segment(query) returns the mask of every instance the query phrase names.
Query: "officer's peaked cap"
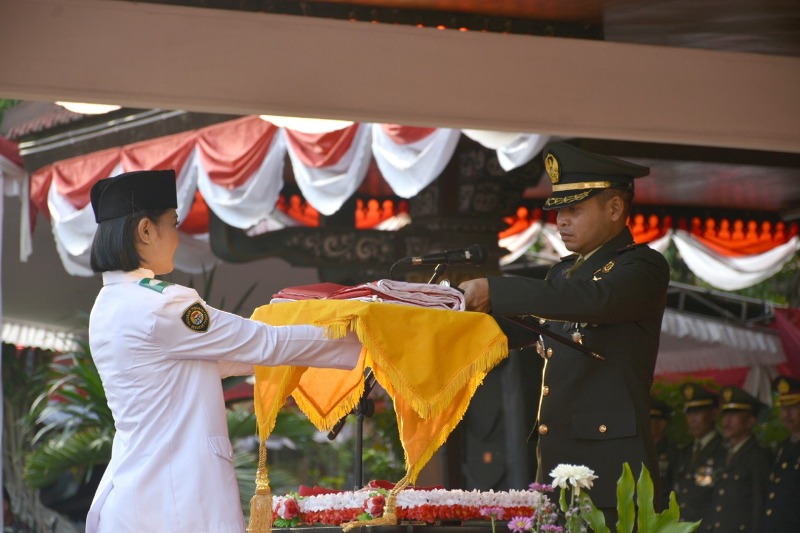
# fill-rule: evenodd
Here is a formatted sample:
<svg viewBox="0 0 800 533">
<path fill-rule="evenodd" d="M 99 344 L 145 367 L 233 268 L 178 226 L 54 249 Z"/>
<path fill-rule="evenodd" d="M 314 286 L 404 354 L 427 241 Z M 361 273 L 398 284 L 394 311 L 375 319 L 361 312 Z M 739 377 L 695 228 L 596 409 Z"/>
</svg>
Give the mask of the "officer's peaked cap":
<svg viewBox="0 0 800 533">
<path fill-rule="evenodd" d="M 718 399 L 718 395 L 714 392 L 699 384 L 695 383 L 685 383 L 681 388 L 681 392 L 683 399 L 683 411 L 688 412 L 701 409 L 712 409 L 717 407 Z"/>
<path fill-rule="evenodd" d="M 800 381 L 788 376 L 779 376 L 772 381 L 772 388 L 775 393 L 777 393 L 776 404 L 778 406 L 786 406 L 800 403 Z"/>
<path fill-rule="evenodd" d="M 128 172 L 113 177 L 100 180 L 93 185 L 90 194 L 91 202 L 97 224 L 102 221 L 124 216 L 140 211 L 177 208 L 176 177 L 174 170 L 148 170 Z"/>
<path fill-rule="evenodd" d="M 605 189 L 620 189 L 633 191 L 635 178 L 645 176 L 651 172 L 649 168 L 612 157 L 598 154 L 584 150 L 565 142 L 557 142 L 547 145 L 543 151 L 544 164 L 554 190 L 544 205 L 544 209 L 556 209 L 583 201 Z"/>
<path fill-rule="evenodd" d="M 750 412 L 756 416 L 763 405 L 759 400 L 743 390 L 737 387 L 731 386 L 726 386 L 720 392 L 720 408 L 723 412 L 730 411 L 741 411 Z"/>
</svg>

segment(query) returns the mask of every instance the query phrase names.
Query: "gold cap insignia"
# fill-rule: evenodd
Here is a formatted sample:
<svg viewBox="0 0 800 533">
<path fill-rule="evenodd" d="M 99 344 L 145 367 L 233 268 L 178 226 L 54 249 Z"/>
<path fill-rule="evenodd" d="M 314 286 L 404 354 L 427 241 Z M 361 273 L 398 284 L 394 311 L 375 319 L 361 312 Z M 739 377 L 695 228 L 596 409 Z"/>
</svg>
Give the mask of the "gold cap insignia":
<svg viewBox="0 0 800 533">
<path fill-rule="evenodd" d="M 611 271 L 615 265 L 615 261 L 611 259 L 602 269 L 603 273 L 607 273 Z"/>
<path fill-rule="evenodd" d="M 785 394 L 789 392 L 790 390 L 790 386 L 787 380 L 785 379 L 780 379 L 777 385 L 777 390 L 779 394 Z"/>
<path fill-rule="evenodd" d="M 729 388 L 725 388 L 722 392 L 725 402 L 729 402 L 732 400 L 733 394 L 733 390 Z"/>
<path fill-rule="evenodd" d="M 686 385 L 683 389 L 683 393 L 684 397 L 686 400 L 690 400 L 693 398 L 694 394 L 694 386 L 690 384 Z"/>
<path fill-rule="evenodd" d="M 558 184 L 560 177 L 560 170 L 558 161 L 552 153 L 548 153 L 545 158 L 545 167 L 547 172 L 550 177 L 552 184 Z"/>
</svg>

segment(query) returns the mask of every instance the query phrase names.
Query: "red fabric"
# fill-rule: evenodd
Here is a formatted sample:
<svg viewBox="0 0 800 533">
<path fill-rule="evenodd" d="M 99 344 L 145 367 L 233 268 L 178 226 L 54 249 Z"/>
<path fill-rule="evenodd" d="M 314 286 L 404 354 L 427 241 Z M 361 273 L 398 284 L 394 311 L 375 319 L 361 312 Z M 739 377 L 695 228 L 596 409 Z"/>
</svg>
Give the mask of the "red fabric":
<svg viewBox="0 0 800 533">
<path fill-rule="evenodd" d="M 121 158 L 121 148 L 112 148 L 86 155 L 56 162 L 49 168 L 52 173 L 52 182 L 51 186 L 77 209 L 81 209 L 90 203 L 89 193 L 92 185 L 100 179 L 111 176 L 114 169 L 119 163 Z M 47 209 L 46 203 L 47 191 L 44 191 L 45 204 L 41 209 Z"/>
<path fill-rule="evenodd" d="M 779 333 L 787 362 L 785 366 L 788 370 L 790 375 L 796 379 L 800 379 L 800 309 L 797 308 L 775 309 L 775 323 Z"/>
<path fill-rule="evenodd" d="M 24 164 L 22 159 L 19 153 L 18 144 L 0 135 L 0 156 L 4 157 L 18 167 L 23 168 Z"/>
<path fill-rule="evenodd" d="M 290 147 L 304 165 L 314 168 L 320 168 L 336 164 L 350 148 L 359 126 L 357 123 L 340 130 L 319 134 L 306 133 L 285 129 Z"/>
<path fill-rule="evenodd" d="M 313 487 L 309 487 L 301 484 L 298 490 L 298 495 L 303 497 L 319 495 L 328 494 L 334 494 L 336 493 L 347 492 L 343 490 L 329 489 L 316 485 Z"/>
<path fill-rule="evenodd" d="M 711 369 L 700 371 L 696 371 L 685 373 L 663 373 L 656 376 L 657 381 L 661 381 L 675 383 L 691 379 L 696 380 L 708 379 L 720 386 L 733 385 L 731 386 L 742 387 L 750 370 L 748 366 L 728 369 Z"/>
<path fill-rule="evenodd" d="M 208 233 L 209 229 L 209 209 L 198 189 L 195 193 L 192 205 L 184 220 L 180 223 L 179 228 L 182 232 L 195 235 Z"/>
<path fill-rule="evenodd" d="M 246 183 L 263 162 L 274 137 L 279 128 L 255 116 L 250 116 L 212 126 L 202 129 L 197 140 L 200 149 L 200 158 L 212 182 L 229 189 L 237 188 Z"/>
<path fill-rule="evenodd" d="M 391 124 L 381 124 L 381 128 L 397 145 L 404 145 L 416 142 L 430 135 L 436 131 L 436 128 L 416 127 Z"/>
<path fill-rule="evenodd" d="M 194 147 L 197 134 L 191 131 L 143 141 L 122 147 L 121 152 L 123 167 L 126 171 L 151 170 L 160 170 L 173 169 L 179 175 Z M 98 176 L 93 182 L 108 176 Z"/>
</svg>

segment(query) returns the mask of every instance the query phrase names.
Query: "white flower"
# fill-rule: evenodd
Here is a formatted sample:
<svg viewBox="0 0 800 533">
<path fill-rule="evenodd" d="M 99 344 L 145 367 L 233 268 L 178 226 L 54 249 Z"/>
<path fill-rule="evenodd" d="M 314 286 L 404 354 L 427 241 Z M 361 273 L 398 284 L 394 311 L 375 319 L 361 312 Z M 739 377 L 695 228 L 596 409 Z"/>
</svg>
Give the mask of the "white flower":
<svg viewBox="0 0 800 533">
<path fill-rule="evenodd" d="M 554 478 L 553 485 L 565 489 L 570 485 L 575 489 L 575 494 L 578 495 L 581 489 L 591 489 L 594 479 L 598 478 L 594 475 L 594 471 L 585 466 L 581 465 L 560 464 L 550 472 L 550 476 Z"/>
</svg>

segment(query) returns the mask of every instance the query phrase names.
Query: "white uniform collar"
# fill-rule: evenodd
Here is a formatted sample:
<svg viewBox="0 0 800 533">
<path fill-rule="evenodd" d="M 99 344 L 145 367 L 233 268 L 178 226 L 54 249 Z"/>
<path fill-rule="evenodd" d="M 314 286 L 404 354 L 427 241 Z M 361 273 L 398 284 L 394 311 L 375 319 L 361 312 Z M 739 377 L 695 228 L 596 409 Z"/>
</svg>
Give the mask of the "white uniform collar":
<svg viewBox="0 0 800 533">
<path fill-rule="evenodd" d="M 139 268 L 135 270 L 126 272 L 122 271 L 110 271 L 102 273 L 103 283 L 105 285 L 128 282 L 135 282 L 144 278 L 153 278 L 155 273 L 151 270 L 143 268 Z"/>
</svg>

